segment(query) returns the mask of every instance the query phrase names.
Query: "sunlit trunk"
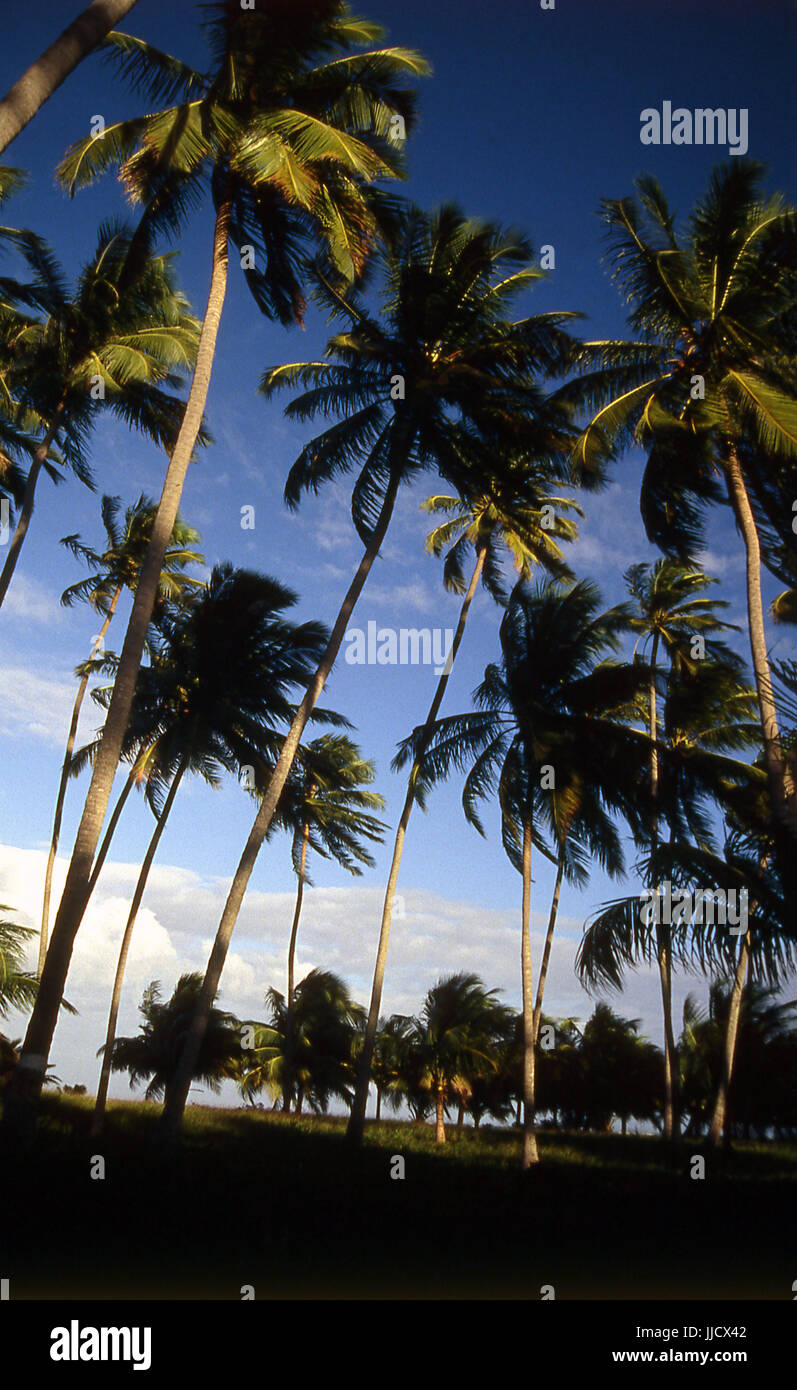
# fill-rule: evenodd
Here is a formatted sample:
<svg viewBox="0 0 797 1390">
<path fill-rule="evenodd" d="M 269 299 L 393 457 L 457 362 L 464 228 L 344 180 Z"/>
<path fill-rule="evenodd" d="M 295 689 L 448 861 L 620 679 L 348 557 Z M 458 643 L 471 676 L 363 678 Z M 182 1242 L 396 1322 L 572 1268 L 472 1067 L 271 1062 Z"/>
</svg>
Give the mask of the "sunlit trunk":
<svg viewBox="0 0 797 1390">
<path fill-rule="evenodd" d="M 73 708 L 57 796 L 52 833 L 45 878 L 37 976 L 41 976 L 46 954 L 49 928 L 49 913 L 53 873 L 59 842 L 63 811 L 80 714 L 90 676 L 88 672 L 81 678 Z M 114 594 L 102 627 L 93 644 L 89 658 L 89 663 L 103 650 L 104 640 L 122 591 L 120 586 Z"/>
<path fill-rule="evenodd" d="M 210 382 L 217 337 L 227 286 L 229 202 L 223 201 L 218 211 L 214 234 L 211 283 L 191 388 L 178 437 L 168 468 L 146 555 L 141 569 L 103 733 L 76 838 L 64 888 L 20 1060 L 4 1110 L 2 1132 L 6 1143 L 16 1147 L 32 1143 L 35 1127 L 35 1113 L 70 964 L 74 943 L 87 904 L 92 865 L 123 745 L 148 626 L 154 606 L 167 547 L 175 525 L 185 476 L 199 436 Z"/>
<path fill-rule="evenodd" d="M 750 934 L 748 929 L 741 940 L 730 1003 L 724 1043 L 722 1071 L 714 1107 L 708 1140 L 713 1148 L 719 1147 L 723 1140 L 730 1088 L 732 1079 L 743 997 L 750 964 Z"/>
<path fill-rule="evenodd" d="M 0 153 L 9 145 L 75 68 L 128 13 L 137 0 L 93 0 L 28 69 L 0 102 Z"/>
<path fill-rule="evenodd" d="M 302 834 L 302 843 L 296 902 L 288 951 L 286 1012 L 285 1023 L 286 1073 L 283 1109 L 289 1112 L 292 1093 L 291 1071 L 293 1052 L 294 979 L 295 950 L 302 905 L 308 843 L 310 828 L 309 823 L 305 823 Z"/>
<path fill-rule="evenodd" d="M 435 1093 L 435 1102 L 436 1124 L 435 1137 L 436 1143 L 441 1144 L 446 1142 L 446 1137 L 444 1119 L 444 1098 L 442 1089 L 437 1087 Z"/>
</svg>

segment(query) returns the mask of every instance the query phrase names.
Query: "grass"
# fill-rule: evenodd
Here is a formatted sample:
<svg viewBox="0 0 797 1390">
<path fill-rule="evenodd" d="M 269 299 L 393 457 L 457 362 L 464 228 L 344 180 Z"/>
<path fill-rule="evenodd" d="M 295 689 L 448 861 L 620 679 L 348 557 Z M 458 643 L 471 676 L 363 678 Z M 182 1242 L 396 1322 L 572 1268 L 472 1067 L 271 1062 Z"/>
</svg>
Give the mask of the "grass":
<svg viewBox="0 0 797 1390">
<path fill-rule="evenodd" d="M 14 1298 L 173 1298 L 240 1299 L 242 1286 L 253 1285 L 258 1299 L 310 1297 L 539 1298 L 542 1285 L 554 1284 L 557 1299 L 672 1298 L 791 1299 L 794 1259 L 783 1234 L 793 1225 L 797 1179 L 797 1145 L 746 1143 L 718 1158 L 706 1152 L 706 1180 L 690 1177 L 691 1160 L 701 1146 L 688 1143 L 670 1167 L 655 1137 L 541 1133 L 539 1168 L 524 1176 L 519 1171 L 519 1138 L 512 1130 L 466 1129 L 444 1146 L 435 1146 L 432 1126 L 388 1122 L 368 1126 L 364 1150 L 352 1153 L 345 1141 L 345 1120 L 192 1107 L 187 1112 L 181 1153 L 172 1168 L 163 1166 L 154 1143 L 159 1107 L 138 1103 L 112 1103 L 103 1141 L 88 1139 L 92 1097 L 45 1096 L 36 1150 L 20 1170 L 2 1172 L 5 1218 L 0 1229 L 0 1272 L 14 1277 Z M 391 1159 L 399 1153 L 405 1159 L 405 1180 L 391 1179 Z M 103 1181 L 89 1176 L 94 1154 L 106 1161 Z"/>
</svg>

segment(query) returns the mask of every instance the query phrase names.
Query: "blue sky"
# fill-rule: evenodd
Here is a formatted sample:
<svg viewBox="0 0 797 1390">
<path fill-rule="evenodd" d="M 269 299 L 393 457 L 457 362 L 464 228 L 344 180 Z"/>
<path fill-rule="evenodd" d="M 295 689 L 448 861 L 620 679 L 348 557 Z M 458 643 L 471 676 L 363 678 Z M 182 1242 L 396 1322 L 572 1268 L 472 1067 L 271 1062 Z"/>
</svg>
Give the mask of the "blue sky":
<svg viewBox="0 0 797 1390">
<path fill-rule="evenodd" d="M 354 7 L 389 28 L 389 41 L 419 48 L 434 64 L 434 76 L 420 84 L 420 124 L 410 144 L 407 194 L 425 207 L 452 198 L 469 213 L 521 226 L 536 247 L 554 245 L 557 267 L 521 310 L 574 309 L 585 313 L 585 336 L 624 334 L 622 306 L 601 260 L 598 200 L 626 195 L 643 170 L 657 174 L 674 208 L 686 215 L 723 150 L 640 145 L 640 112 L 670 99 L 674 106 L 749 109 L 750 154 L 769 164 L 771 185 L 794 197 L 791 88 L 796 6 L 771 0 L 644 0 L 559 0 L 551 12 L 531 0 L 374 2 Z M 154 448 L 108 422 L 93 437 L 96 496 L 70 480 L 57 490 L 46 484 L 0 626 L 0 754 L 2 758 L 0 895 L 32 923 L 73 687 L 72 669 L 86 652 L 97 625 L 89 611 L 59 609 L 59 593 L 83 573 L 57 542 L 68 531 L 99 543 L 98 494 L 159 494 L 165 462 Z M 260 318 L 239 275 L 232 273 L 208 408 L 215 443 L 189 472 L 182 514 L 201 530 L 208 563 L 226 559 L 274 574 L 302 595 L 295 615 L 331 621 L 359 554 L 344 488 L 334 489 L 289 514 L 282 503 L 283 478 L 308 434 L 255 394 L 259 376 L 270 364 L 318 356 L 325 342 L 325 323 L 312 314 L 304 331 L 286 331 Z M 406 901 L 388 971 L 385 1010 L 415 1008 L 438 975 L 466 964 L 519 1003 L 519 880 L 502 855 L 494 814 L 484 843 L 464 823 L 456 784 L 439 791 L 410 830 L 399 888 Z M 132 965 L 121 1026 L 132 1027 L 142 984 L 157 974 L 169 989 L 180 969 L 202 968 L 224 894 L 252 818 L 251 801 L 234 784 L 217 793 L 186 785 L 164 835 Z M 139 110 L 138 102 L 95 57 L 82 64 L 4 157 L 32 172 L 29 189 L 6 209 L 7 221 L 45 233 L 71 273 L 90 253 L 99 219 L 127 211 L 112 178 L 70 200 L 57 188 L 53 171 L 67 144 L 85 134 L 96 113 L 109 123 Z M 79 939 L 69 993 L 82 1015 L 59 1026 L 53 1058 L 64 1079 L 92 1083 L 110 971 L 136 864 L 151 832 L 152 819 L 140 803 L 125 815 L 102 891 Z M 358 610 L 357 626 L 454 627 L 458 603 L 442 589 L 439 564 L 424 554 L 423 498 L 437 488 L 431 479 L 401 497 L 392 531 Z M 435 679 L 429 668 L 340 665 L 328 686 L 327 701 L 352 719 L 395 823 L 404 784 L 388 770 L 396 742 L 425 714 Z M 314 864 L 299 963 L 337 968 L 366 999 L 389 849 L 384 848 L 374 871 L 355 883 L 335 865 Z M 222 986 L 225 1005 L 251 1016 L 269 984 L 282 985 L 293 881 L 287 842 L 276 839 L 261 852 Z M 638 515 L 639 459 L 631 455 L 618 465 L 606 492 L 591 498 L 570 563 L 599 582 L 608 604 L 623 598 L 623 569 L 635 560 L 653 558 Z M 562 893 L 563 934 L 545 1005 L 551 1012 L 586 1015 L 590 1006 L 572 981 L 572 956 L 585 912 L 616 891 L 597 874 L 586 894 Z M 203 50 L 194 0 L 139 0 L 125 27 L 199 65 Z M 78 1 L 42 0 L 16 12 L 12 39 L 0 55 L 0 86 L 4 91 L 66 21 Z M 496 646 L 498 612 L 480 595 L 446 700 L 447 711 L 464 708 Z M 719 579 L 733 621 L 743 622 L 743 549 L 726 513 L 711 517 L 706 565 Z M 207 204 L 178 243 L 180 280 L 200 314 L 208 285 L 211 221 Z M 655 985 L 640 976 L 618 1006 L 659 1038 Z M 65 817 L 61 850 L 70 849 L 84 788 L 74 786 Z M 538 926 L 546 912 L 552 874 L 542 865 L 534 880 Z M 244 505 L 255 506 L 255 531 L 239 526 Z M 109 645 L 120 647 L 126 609 L 109 633 Z M 791 651 L 787 637 L 773 634 L 779 655 Z M 95 727 L 91 706 L 82 730 Z"/>
</svg>

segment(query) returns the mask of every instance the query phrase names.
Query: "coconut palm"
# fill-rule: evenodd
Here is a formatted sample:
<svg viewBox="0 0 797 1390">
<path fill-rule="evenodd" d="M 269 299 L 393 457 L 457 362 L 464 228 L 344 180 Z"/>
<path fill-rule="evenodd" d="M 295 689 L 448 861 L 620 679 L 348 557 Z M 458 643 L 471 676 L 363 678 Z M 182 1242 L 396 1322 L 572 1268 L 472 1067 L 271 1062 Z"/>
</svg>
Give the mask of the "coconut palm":
<svg viewBox="0 0 797 1390">
<path fill-rule="evenodd" d="M 5 598 L 30 525 L 38 480 L 56 446 L 66 464 L 85 484 L 92 481 L 85 448 L 87 436 L 100 411 L 106 408 L 165 447 L 173 442 L 183 405 L 171 389 L 180 384 L 181 374 L 194 365 L 200 326 L 188 311 L 187 301 L 175 284 L 174 255 L 151 256 L 131 270 L 132 233 L 120 223 L 102 223 L 93 256 L 82 270 L 73 295 L 51 252 L 37 237 L 22 247 L 36 272 L 35 297 L 43 316 L 21 323 L 8 342 L 13 364 L 9 374 L 19 406 L 35 411 L 41 422 L 41 436 L 28 471 L 22 503 L 0 577 L 0 605 Z"/>
<path fill-rule="evenodd" d="M 586 344 L 580 361 L 588 376 L 563 393 L 600 406 L 578 445 L 578 456 L 585 467 L 594 451 L 636 440 L 649 449 L 640 500 L 648 537 L 667 551 L 690 554 L 701 541 L 703 509 L 726 495 L 745 545 L 748 627 L 778 846 L 786 876 L 797 901 L 797 799 L 794 777 L 782 755 L 770 673 L 761 594 L 761 525 L 768 516 L 782 535 L 797 491 L 797 407 L 795 403 L 794 311 L 797 300 L 794 263 L 797 212 L 780 197 L 763 192 L 763 165 L 738 157 L 713 171 L 705 194 L 693 210 L 688 229 L 679 235 L 659 183 L 649 175 L 636 180 L 637 196 L 602 203 L 612 267 L 630 311 L 628 320 L 643 342 Z"/>
<path fill-rule="evenodd" d="M 123 590 L 134 592 L 148 543 L 157 505 L 142 493 L 120 518 L 121 501 L 118 497 L 102 496 L 101 514 L 107 542 L 105 551 L 99 552 L 84 544 L 76 534 L 65 537 L 61 542 L 92 568 L 93 573 L 64 591 L 60 602 L 68 608 L 78 601 L 87 602 L 103 619 L 79 683 L 72 712 L 56 802 L 52 835 L 45 876 L 38 968 L 40 977 L 46 955 L 52 878 L 59 841 L 63 810 L 80 714 L 94 660 L 104 649 L 104 642 Z M 160 598 L 175 602 L 202 582 L 185 574 L 186 566 L 204 564 L 204 556 L 193 548 L 200 535 L 178 517 L 166 553 L 158 593 Z"/>
<path fill-rule="evenodd" d="M 453 1099 L 465 1103 L 470 1093 L 470 1078 L 474 1073 L 496 1071 L 497 1063 L 492 1053 L 495 1040 L 506 1032 L 510 1012 L 497 1000 L 497 990 L 487 991 L 477 975 L 463 972 L 440 980 L 427 994 L 420 1016 L 413 1020 L 407 1040 L 407 1064 L 412 1088 L 428 1095 L 434 1107 L 436 1143 L 446 1143 L 445 1110 Z"/>
<path fill-rule="evenodd" d="M 185 772 L 197 772 L 212 786 L 219 785 L 222 774 L 267 758 L 273 763 L 279 748 L 279 725 L 291 717 L 290 689 L 305 680 L 326 636 L 318 623 L 293 624 L 283 616 L 298 598 L 272 578 L 225 565 L 215 567 L 205 588 L 180 606 L 166 605 L 153 632 L 153 664 L 141 669 L 128 737 L 129 748 L 147 751 L 149 800 L 157 811 L 157 822 L 140 869 L 120 949 L 95 1112 L 95 1134 L 101 1128 L 109 1079 L 114 1034 L 129 947 L 155 853 Z M 163 801 L 162 785 L 169 785 Z"/>
<path fill-rule="evenodd" d="M 380 1121 L 383 1098 L 392 1109 L 397 1110 L 401 1104 L 406 1092 L 413 1018 L 405 1015 L 393 1014 L 386 1020 L 380 1018 L 375 1042 L 371 1070 L 376 1092 L 375 1121 Z"/>
<path fill-rule="evenodd" d="M 303 268 L 307 249 L 320 244 L 327 249 L 329 273 L 345 277 L 361 272 L 379 224 L 382 203 L 371 191 L 373 181 L 402 174 L 403 137 L 414 120 L 414 94 L 400 83 L 429 71 L 419 54 L 404 48 L 352 52 L 381 37 L 379 26 L 352 17 L 342 0 L 273 0 L 250 11 L 218 2 L 209 7 L 206 29 L 211 59 L 203 74 L 132 37 L 115 34 L 109 50 L 150 101 L 168 103 L 152 113 L 107 127 L 101 139 L 86 138 L 68 152 L 60 168 L 60 179 L 73 192 L 116 165 L 130 197 L 142 210 L 136 258 L 146 262 L 153 233 L 163 225 L 175 232 L 209 183 L 215 210 L 209 293 L 190 392 L 170 460 L 146 558 L 139 579 L 101 747 L 93 770 L 25 1048 L 28 1060 L 48 1054 L 74 942 L 86 904 L 92 865 L 121 752 L 165 551 L 177 516 L 184 479 L 200 433 L 226 290 L 229 240 L 242 252 L 248 285 L 261 311 L 284 324 L 301 322 Z M 3 1118 L 4 1131 L 18 1142 L 30 1142 L 40 1073 L 35 1065 L 20 1072 Z M 210 1008 L 210 995 L 203 995 L 202 1010 Z"/>
<path fill-rule="evenodd" d="M 626 576 L 635 604 L 629 624 L 641 635 L 637 645 L 651 639 L 647 699 L 640 701 L 639 715 L 648 728 L 651 811 L 644 837 L 650 849 L 649 866 L 668 864 L 659 877 L 676 882 L 690 873 L 681 851 L 691 842 L 711 854 L 711 827 L 705 811 L 723 799 L 729 782 L 747 784 L 749 767 L 730 756 L 758 744 L 759 732 L 755 721 L 755 694 L 744 678 L 743 664 L 714 633 L 729 627 L 715 613 L 720 604 L 713 598 L 696 596 L 714 581 L 700 571 L 668 559 L 653 566 L 633 566 Z M 623 978 L 619 964 L 634 957 L 657 962 L 664 1022 L 664 1138 L 671 1143 L 678 1134 L 678 1059 L 672 1020 L 672 971 L 674 954 L 685 964 L 693 949 L 711 954 L 716 944 L 712 935 L 691 934 L 688 922 L 667 923 L 657 910 L 645 921 L 638 897 L 616 901 L 592 917 L 579 950 L 578 967 L 591 986 Z M 658 664 L 659 643 L 664 647 L 669 663 L 662 671 Z M 660 817 L 668 828 L 668 844 L 659 843 Z M 658 690 L 663 690 L 663 706 L 659 715 Z M 654 866 L 650 884 L 659 883 Z M 710 859 L 706 861 L 702 882 L 709 871 Z"/>
<path fill-rule="evenodd" d="M 143 1019 L 139 1033 L 133 1037 L 117 1038 L 113 1044 L 111 1063 L 112 1070 L 129 1072 L 131 1088 L 143 1081 L 148 1081 L 145 1095 L 148 1100 L 168 1096 L 184 1037 L 202 978 L 197 973 L 181 975 L 170 999 L 162 1003 L 160 983 L 154 980 L 144 991 L 139 1009 Z M 202 1081 L 212 1092 L 218 1092 L 222 1079 L 235 1077 L 241 1061 L 241 1024 L 232 1014 L 213 1007 L 193 1079 Z"/>
<path fill-rule="evenodd" d="M 717 610 L 729 606 L 704 593 L 716 581 L 698 567 L 668 556 L 652 565 L 642 564 L 631 566 L 626 572 L 625 579 L 635 606 L 628 625 L 639 634 L 635 654 L 650 642 L 648 702 L 648 728 L 651 742 L 650 757 L 650 785 L 653 808 L 650 834 L 651 846 L 654 851 L 658 837 L 657 804 L 659 796 L 659 723 L 657 706 L 658 650 L 662 647 L 673 671 L 696 672 L 697 657 L 691 653 L 705 650 L 706 634 L 711 641 L 710 652 L 715 660 L 720 654 L 715 633 L 731 630 L 718 616 Z M 657 928 L 657 958 L 664 1019 L 665 1099 L 664 1138 L 671 1142 L 675 1137 L 677 1106 L 677 1054 L 672 1019 L 672 965 L 668 924 L 658 923 Z M 733 660 L 723 646 L 720 653 L 726 665 Z"/>
<path fill-rule="evenodd" d="M 137 0 L 93 0 L 22 75 L 0 102 L 0 153 L 10 144 L 74 69 L 136 4 Z"/>
<path fill-rule="evenodd" d="M 296 1090 L 296 1113 L 301 1114 L 305 1100 L 315 1112 L 324 1113 L 333 1096 L 351 1102 L 352 1056 L 355 1033 L 362 1023 L 363 1010 L 351 999 L 347 986 L 332 972 L 314 969 L 296 986 L 292 1023 L 289 1031 L 286 998 L 273 988 L 268 991 L 266 1002 L 270 1012 L 269 1023 L 251 1025 L 253 1030 L 252 1048 L 246 1051 L 243 1072 L 239 1082 L 243 1094 L 249 1099 L 264 1088 L 279 1097 L 289 1087 Z"/>
<path fill-rule="evenodd" d="M 544 447 L 559 453 L 571 436 L 566 415 L 546 405 L 535 375 L 557 370 L 567 358 L 571 340 L 561 324 L 574 315 L 552 313 L 511 321 L 508 312 L 517 294 L 542 274 L 530 265 L 531 249 L 525 238 L 494 226 L 465 219 L 457 208 L 448 205 L 432 216 L 410 207 L 401 216 L 392 243 L 380 253 L 384 284 L 382 318 L 373 318 L 354 293 L 343 299 L 322 274 L 320 299 L 348 321 L 348 330 L 332 339 L 327 351 L 334 360 L 285 366 L 267 373 L 262 386 L 267 395 L 286 385 L 304 384 L 308 389 L 290 404 L 287 414 L 300 418 L 337 413 L 343 417 L 308 444 L 290 471 L 285 493 L 289 506 L 339 475 L 358 470 L 352 494 L 352 515 L 365 551 L 336 617 L 330 643 L 301 704 L 251 830 L 225 904 L 208 966 L 207 987 L 196 1022 L 197 1037 L 203 1028 L 201 1013 L 218 982 L 245 890 L 308 719 L 336 660 L 351 614 L 386 535 L 400 485 L 432 467 L 462 495 L 474 494 L 489 476 L 484 461 L 490 448 L 542 457 Z M 182 1112 L 175 1089 L 174 1109 L 165 1121 L 170 1141 L 176 1140 Z M 191 1067 L 187 1058 L 182 1090 L 186 1096 Z"/>
<path fill-rule="evenodd" d="M 447 775 L 452 767 L 468 768 L 462 801 L 468 820 L 484 833 L 477 809 L 480 800 L 497 790 L 501 812 L 503 843 L 512 863 L 522 875 L 521 954 L 524 1043 L 524 1134 L 522 1164 L 526 1169 L 538 1160 L 533 1116 L 535 1079 L 533 981 L 530 938 L 531 866 L 533 844 L 547 858 L 553 858 L 542 833 L 543 820 L 553 812 L 546 804 L 552 785 L 592 787 L 604 808 L 620 810 L 633 821 L 642 740 L 637 732 L 619 723 L 640 683 L 640 669 L 603 659 L 616 650 L 628 616 L 622 606 L 601 614 L 598 590 L 586 580 L 563 590 L 554 582 L 533 590 L 517 585 L 501 625 L 501 663 L 489 665 L 475 696 L 481 711 L 439 719 L 422 762 L 422 776 L 431 781 Z M 413 756 L 419 741 L 417 730 L 402 746 L 395 762 L 399 766 Z M 566 793 L 559 808 L 562 813 L 567 805 Z"/>
<path fill-rule="evenodd" d="M 288 951 L 287 974 L 286 1034 L 289 1052 L 293 1009 L 295 952 L 305 884 L 311 882 L 306 869 L 308 849 L 335 860 L 357 876 L 361 873 L 361 863 L 372 868 L 374 861 L 363 841 L 382 842 L 385 825 L 369 812 L 384 809 L 384 797 L 367 789 L 375 775 L 373 764 L 364 759 L 360 749 L 344 734 L 325 734 L 300 748 L 280 802 L 279 817 L 293 829 L 292 848 L 293 867 L 297 877 L 297 894 Z M 290 1108 L 292 1089 L 289 1076 L 283 1084 L 285 1110 Z"/>
<path fill-rule="evenodd" d="M 520 579 L 529 579 L 535 563 L 562 575 L 568 573 L 557 540 L 574 540 L 577 528 L 563 513 L 580 508 L 570 500 L 548 495 L 543 486 L 550 481 L 551 470 L 526 459 L 516 468 L 507 463 L 501 476 L 492 479 L 489 488 L 470 500 L 455 496 L 432 496 L 423 504 L 424 510 L 448 518 L 427 537 L 427 550 L 438 556 L 445 550 L 444 578 L 447 588 L 464 595 L 455 634 L 424 725 L 429 734 L 439 713 L 453 666 L 463 637 L 471 605 L 480 580 L 498 603 L 506 602 L 500 563 L 502 552 L 509 552 Z M 369 1012 L 354 1103 L 348 1129 L 349 1138 L 358 1143 L 362 1142 L 371 1062 L 376 1038 L 394 901 L 404 844 L 412 809 L 419 794 L 418 776 L 422 745 L 410 771 L 404 805 L 398 822 L 383 906 Z M 462 566 L 466 553 L 472 547 L 476 558 L 470 582 L 466 585 Z"/>
</svg>

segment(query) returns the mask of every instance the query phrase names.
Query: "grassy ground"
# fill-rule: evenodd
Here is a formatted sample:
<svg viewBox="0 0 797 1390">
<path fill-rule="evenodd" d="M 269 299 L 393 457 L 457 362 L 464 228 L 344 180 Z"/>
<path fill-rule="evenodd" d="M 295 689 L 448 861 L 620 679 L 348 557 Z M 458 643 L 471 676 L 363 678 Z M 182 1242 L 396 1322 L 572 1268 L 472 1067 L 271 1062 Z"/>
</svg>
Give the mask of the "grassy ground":
<svg viewBox="0 0 797 1390">
<path fill-rule="evenodd" d="M 129 1103 L 111 1104 L 106 1137 L 91 1144 L 86 1131 L 93 1099 L 49 1095 L 43 1103 L 38 1146 L 21 1170 L 0 1172 L 4 1198 L 0 1237 L 0 1274 L 12 1276 L 14 1298 L 240 1298 L 242 1286 L 253 1285 L 257 1299 L 311 1297 L 539 1297 L 542 1285 L 554 1285 L 557 1298 L 726 1298 L 791 1299 L 795 1270 L 787 1231 L 793 1229 L 797 1188 L 797 1145 L 743 1144 L 720 1161 L 706 1153 L 706 1180 L 690 1177 L 691 1159 L 700 1146 L 688 1144 L 672 1169 L 662 1159 L 660 1141 L 645 1137 L 542 1134 L 540 1168 L 524 1178 L 518 1171 L 519 1138 L 509 1131 L 467 1129 L 444 1147 L 435 1147 L 432 1127 L 392 1123 L 369 1126 L 365 1150 L 353 1154 L 346 1145 L 343 1120 L 301 1119 L 198 1107 L 188 1110 L 182 1151 L 174 1168 L 163 1168 L 153 1143 L 158 1107 Z M 105 1179 L 91 1179 L 92 1154 L 105 1158 Z M 394 1154 L 405 1157 L 405 1180 L 391 1179 Z"/>
</svg>

